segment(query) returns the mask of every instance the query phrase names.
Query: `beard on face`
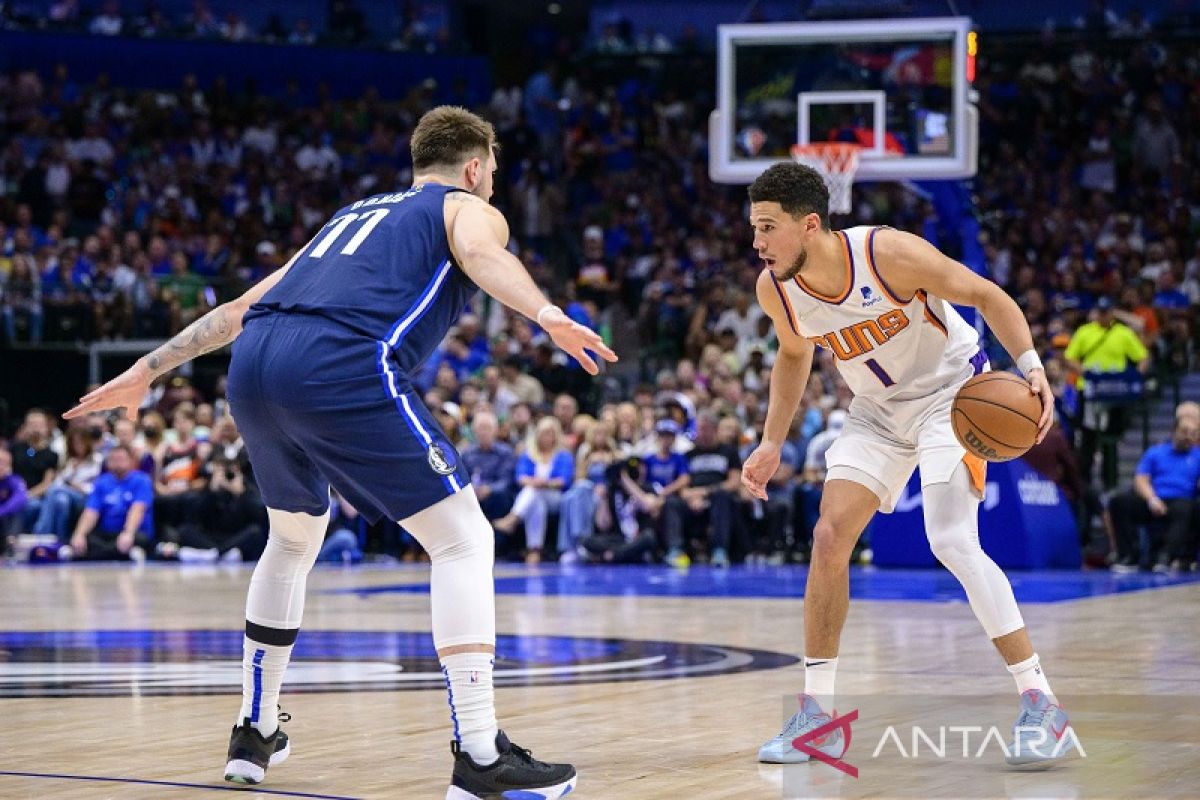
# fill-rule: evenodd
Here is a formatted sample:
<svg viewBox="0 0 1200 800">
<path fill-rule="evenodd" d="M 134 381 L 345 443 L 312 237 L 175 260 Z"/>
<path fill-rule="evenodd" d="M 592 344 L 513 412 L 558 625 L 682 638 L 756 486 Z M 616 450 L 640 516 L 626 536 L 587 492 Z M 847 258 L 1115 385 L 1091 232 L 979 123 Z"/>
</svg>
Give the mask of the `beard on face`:
<svg viewBox="0 0 1200 800">
<path fill-rule="evenodd" d="M 807 261 L 807 247 L 802 247 L 801 251 L 788 269 L 783 273 L 777 276 L 777 279 L 782 282 L 791 281 L 797 276 Z"/>
</svg>

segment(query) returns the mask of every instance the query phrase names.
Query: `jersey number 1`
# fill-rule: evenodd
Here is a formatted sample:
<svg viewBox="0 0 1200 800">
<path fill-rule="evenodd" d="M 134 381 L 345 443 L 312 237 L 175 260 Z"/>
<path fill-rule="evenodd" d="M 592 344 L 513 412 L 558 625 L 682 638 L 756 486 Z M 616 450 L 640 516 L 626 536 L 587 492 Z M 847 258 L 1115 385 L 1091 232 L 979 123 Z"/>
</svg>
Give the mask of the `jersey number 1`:
<svg viewBox="0 0 1200 800">
<path fill-rule="evenodd" d="M 325 255 L 335 241 L 350 225 L 359 220 L 363 220 L 363 225 L 339 252 L 343 255 L 353 255 L 371 232 L 390 211 L 389 209 L 376 209 L 362 214 L 350 213 L 337 217 L 330 221 L 327 232 L 316 245 L 308 255 L 312 258 L 319 258 Z"/>
<path fill-rule="evenodd" d="M 874 358 L 865 360 L 865 364 L 880 381 L 884 387 L 889 387 L 895 384 L 894 380 Z"/>
</svg>

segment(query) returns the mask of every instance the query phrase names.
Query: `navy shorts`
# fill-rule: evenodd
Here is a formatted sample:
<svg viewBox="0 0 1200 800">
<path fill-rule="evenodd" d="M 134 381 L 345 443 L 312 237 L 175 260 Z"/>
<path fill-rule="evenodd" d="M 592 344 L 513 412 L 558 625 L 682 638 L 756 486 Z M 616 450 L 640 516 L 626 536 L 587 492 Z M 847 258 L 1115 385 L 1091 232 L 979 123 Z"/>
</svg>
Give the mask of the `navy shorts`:
<svg viewBox="0 0 1200 800">
<path fill-rule="evenodd" d="M 456 452 L 406 376 L 400 373 L 382 344 L 325 319 L 309 315 L 277 314 L 251 319 L 234 344 L 228 379 L 228 396 L 231 412 L 243 437 L 264 501 L 269 508 L 320 515 L 328 508 L 330 484 L 372 523 L 383 517 L 400 521 L 454 494 L 469 484 L 469 477 Z"/>
</svg>

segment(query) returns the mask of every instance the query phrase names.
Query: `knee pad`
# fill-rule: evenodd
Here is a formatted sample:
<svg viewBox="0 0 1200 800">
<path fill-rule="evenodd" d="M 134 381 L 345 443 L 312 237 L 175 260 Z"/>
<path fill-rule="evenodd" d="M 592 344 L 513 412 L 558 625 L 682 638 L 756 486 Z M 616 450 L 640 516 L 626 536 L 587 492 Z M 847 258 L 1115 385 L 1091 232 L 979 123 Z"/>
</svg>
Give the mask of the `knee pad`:
<svg viewBox="0 0 1200 800">
<path fill-rule="evenodd" d="M 328 525 L 330 513 L 328 509 L 323 515 L 316 516 L 301 512 L 291 512 L 268 508 L 269 532 L 268 547 L 286 556 L 309 561 L 308 566 L 310 569 L 320 549 Z"/>
<path fill-rule="evenodd" d="M 434 644 L 439 650 L 460 645 L 495 645 L 494 579 L 492 573 L 494 558 L 494 531 L 482 512 L 473 489 L 469 487 L 400 522 L 424 547 L 431 559 L 431 598 Z"/>
<path fill-rule="evenodd" d="M 972 490 L 966 467 L 960 463 L 947 482 L 928 485 L 922 488 L 925 526 L 928 540 L 933 554 L 956 577 L 966 590 L 972 609 L 990 638 L 994 639 L 1019 629 L 1024 625 L 1009 582 L 997 565 L 980 547 L 978 531 L 978 508 L 980 501 Z"/>
</svg>

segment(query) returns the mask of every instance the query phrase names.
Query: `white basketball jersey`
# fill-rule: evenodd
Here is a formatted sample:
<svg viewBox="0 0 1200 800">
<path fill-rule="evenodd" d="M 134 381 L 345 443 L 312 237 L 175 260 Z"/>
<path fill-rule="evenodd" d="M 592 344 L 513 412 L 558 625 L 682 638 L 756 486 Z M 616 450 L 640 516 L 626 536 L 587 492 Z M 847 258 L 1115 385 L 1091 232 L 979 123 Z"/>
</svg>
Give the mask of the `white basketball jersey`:
<svg viewBox="0 0 1200 800">
<path fill-rule="evenodd" d="M 831 350 L 840 373 L 855 395 L 878 400 L 904 400 L 927 396 L 970 374 L 972 358 L 979 352 L 978 335 L 948 302 L 920 290 L 909 300 L 896 297 L 876 271 L 873 248 L 876 227 L 863 226 L 835 232 L 843 244 L 846 274 L 844 291 L 836 297 L 823 296 L 807 286 L 799 276 L 785 284 L 772 277 L 794 331 L 817 345 Z"/>
</svg>

